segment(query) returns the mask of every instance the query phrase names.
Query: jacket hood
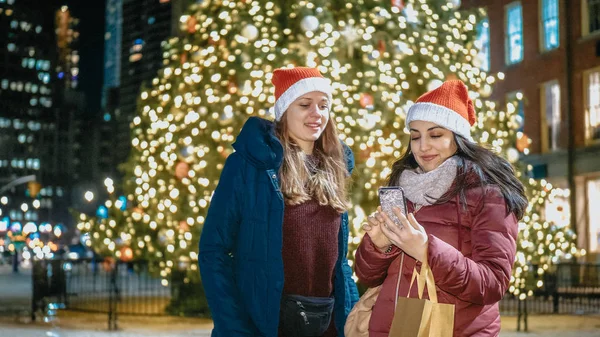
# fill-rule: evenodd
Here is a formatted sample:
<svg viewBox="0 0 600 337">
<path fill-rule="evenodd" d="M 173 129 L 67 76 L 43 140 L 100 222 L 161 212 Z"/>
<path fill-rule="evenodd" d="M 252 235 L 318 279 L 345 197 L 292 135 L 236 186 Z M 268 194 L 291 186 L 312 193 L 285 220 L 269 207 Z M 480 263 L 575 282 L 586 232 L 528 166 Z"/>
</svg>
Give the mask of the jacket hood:
<svg viewBox="0 0 600 337">
<path fill-rule="evenodd" d="M 283 147 L 281 143 L 275 135 L 275 123 L 258 117 L 250 117 L 244 125 L 233 146 L 237 152 L 256 167 L 262 169 L 279 169 L 282 163 L 283 157 Z"/>
<path fill-rule="evenodd" d="M 283 147 L 275 133 L 275 123 L 265 119 L 257 117 L 250 117 L 246 122 L 232 147 L 243 157 L 250 162 L 256 167 L 262 169 L 279 169 L 283 161 Z M 349 173 L 351 173 L 355 166 L 354 159 L 351 149 L 341 141 L 343 149 L 347 167 Z"/>
</svg>

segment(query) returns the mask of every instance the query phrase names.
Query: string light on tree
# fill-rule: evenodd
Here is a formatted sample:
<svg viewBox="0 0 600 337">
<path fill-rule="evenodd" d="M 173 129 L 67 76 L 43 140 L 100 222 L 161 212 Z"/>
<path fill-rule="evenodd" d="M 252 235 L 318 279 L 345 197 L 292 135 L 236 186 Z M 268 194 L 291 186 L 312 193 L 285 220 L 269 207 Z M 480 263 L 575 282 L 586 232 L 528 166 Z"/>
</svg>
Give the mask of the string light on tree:
<svg viewBox="0 0 600 337">
<path fill-rule="evenodd" d="M 242 35 L 250 41 L 253 41 L 257 39 L 259 33 L 258 30 L 255 26 L 251 24 L 247 24 L 243 29 L 242 31 Z"/>
<path fill-rule="evenodd" d="M 458 9 L 461 5 L 462 1 L 460 0 L 450 0 L 449 2 L 452 6 L 453 9 Z"/>
<path fill-rule="evenodd" d="M 319 21 L 316 17 L 312 15 L 308 15 L 302 19 L 301 24 L 302 29 L 306 32 L 313 32 L 318 29 L 319 25 Z"/>
</svg>

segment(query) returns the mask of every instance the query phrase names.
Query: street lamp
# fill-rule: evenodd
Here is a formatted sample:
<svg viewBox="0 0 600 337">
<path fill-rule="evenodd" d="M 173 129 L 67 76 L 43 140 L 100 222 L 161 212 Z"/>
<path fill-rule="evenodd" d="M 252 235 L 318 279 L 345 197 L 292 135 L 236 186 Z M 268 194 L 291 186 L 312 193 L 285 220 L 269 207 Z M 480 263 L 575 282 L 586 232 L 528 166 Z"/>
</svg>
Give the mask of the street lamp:
<svg viewBox="0 0 600 337">
<path fill-rule="evenodd" d="M 20 177 L 11 181 L 7 184 L 4 186 L 0 187 L 0 194 L 1 194 L 6 191 L 15 186 L 31 182 L 35 182 L 37 176 L 33 175 L 28 175 L 30 176 L 26 176 Z"/>
</svg>

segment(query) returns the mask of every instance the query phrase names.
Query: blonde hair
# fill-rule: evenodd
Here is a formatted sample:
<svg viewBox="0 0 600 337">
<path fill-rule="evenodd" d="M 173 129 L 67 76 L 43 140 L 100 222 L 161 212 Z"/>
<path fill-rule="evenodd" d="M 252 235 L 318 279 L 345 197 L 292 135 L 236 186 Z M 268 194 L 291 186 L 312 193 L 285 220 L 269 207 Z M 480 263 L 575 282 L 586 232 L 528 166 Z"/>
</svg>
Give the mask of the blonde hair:
<svg viewBox="0 0 600 337">
<path fill-rule="evenodd" d="M 332 122 L 329 120 L 322 135 L 315 143 L 313 154 L 317 160 L 316 172 L 312 173 L 307 163 L 307 156 L 293 139 L 289 135 L 287 121 L 285 117 L 276 126 L 277 135 L 284 147 L 283 163 L 280 170 L 281 184 L 281 189 L 287 204 L 296 205 L 303 203 L 314 197 L 321 205 L 329 205 L 341 214 L 349 209 L 350 205 L 347 199 L 347 193 L 348 171 L 341 142 L 337 136 L 337 132 Z"/>
</svg>

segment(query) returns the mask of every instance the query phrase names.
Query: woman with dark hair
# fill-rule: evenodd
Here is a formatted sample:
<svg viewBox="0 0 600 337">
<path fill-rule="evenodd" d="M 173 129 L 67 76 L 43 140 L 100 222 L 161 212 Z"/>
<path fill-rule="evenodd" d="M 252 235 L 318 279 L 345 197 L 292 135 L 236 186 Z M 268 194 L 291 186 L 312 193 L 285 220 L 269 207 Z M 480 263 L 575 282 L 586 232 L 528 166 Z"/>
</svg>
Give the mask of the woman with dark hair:
<svg viewBox="0 0 600 337">
<path fill-rule="evenodd" d="M 356 253 L 356 273 L 360 282 L 370 287 L 382 285 L 369 322 L 369 337 L 387 337 L 393 320 L 395 296 L 417 297 L 417 287 L 409 288 L 414 267 L 426 262 L 431 269 L 436 283 L 439 303 L 455 304 L 454 336 L 499 336 L 500 327 L 499 302 L 507 290 L 510 280 L 515 256 L 518 221 L 523 215 L 528 203 L 523 187 L 508 162 L 489 150 L 473 142 L 470 133 L 471 126 L 475 123 L 475 112 L 466 87 L 461 81 L 447 81 L 442 86 L 421 96 L 409 110 L 406 121 L 411 139 L 407 151 L 393 166 L 388 185 L 403 187 L 407 198 L 408 216 L 404 216 L 398 209 L 393 210 L 401 223 L 395 223 L 379 207 L 363 227 L 366 233 Z"/>
<path fill-rule="evenodd" d="M 347 181 L 354 164 L 352 151 L 339 140 L 334 121 L 330 120 L 333 88 L 317 69 L 297 67 L 275 70 L 272 79 L 275 89 L 275 122 L 256 117 L 249 118 L 233 145 L 236 151 L 228 157 L 210 205 L 200 240 L 199 251 L 200 272 L 214 323 L 213 337 L 342 336 L 347 315 L 359 297 L 347 259 L 348 248 Z"/>
</svg>

